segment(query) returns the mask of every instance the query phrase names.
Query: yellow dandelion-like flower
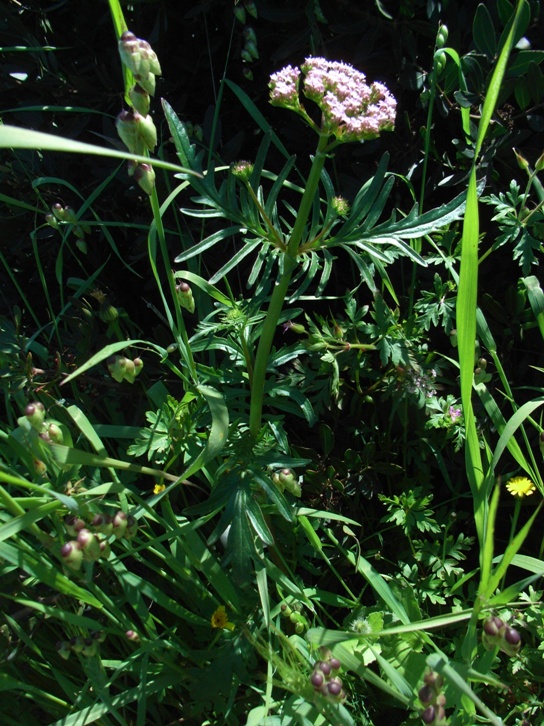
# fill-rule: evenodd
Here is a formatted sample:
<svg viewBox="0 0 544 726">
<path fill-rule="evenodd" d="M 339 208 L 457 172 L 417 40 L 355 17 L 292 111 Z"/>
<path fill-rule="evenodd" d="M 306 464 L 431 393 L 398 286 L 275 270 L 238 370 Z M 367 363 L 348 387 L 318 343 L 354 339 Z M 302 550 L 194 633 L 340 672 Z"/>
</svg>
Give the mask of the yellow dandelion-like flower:
<svg viewBox="0 0 544 726">
<path fill-rule="evenodd" d="M 515 497 L 522 498 L 533 494 L 536 490 L 535 484 L 528 478 L 524 476 L 517 476 L 509 479 L 506 485 L 507 490 Z"/>
<path fill-rule="evenodd" d="M 221 604 L 214 612 L 211 617 L 211 627 L 215 629 L 224 629 L 233 630 L 235 626 L 233 623 L 229 622 L 225 606 Z"/>
<path fill-rule="evenodd" d="M 154 495 L 160 494 L 162 492 L 166 489 L 166 485 L 157 483 L 154 487 L 153 492 Z"/>
</svg>

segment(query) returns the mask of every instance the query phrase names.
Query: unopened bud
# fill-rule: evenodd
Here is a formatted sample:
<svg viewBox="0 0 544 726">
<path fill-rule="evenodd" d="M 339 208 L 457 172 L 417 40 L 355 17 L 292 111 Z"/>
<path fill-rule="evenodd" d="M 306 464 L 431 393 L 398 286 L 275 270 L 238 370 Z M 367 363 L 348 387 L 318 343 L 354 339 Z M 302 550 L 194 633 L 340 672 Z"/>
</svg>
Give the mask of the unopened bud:
<svg viewBox="0 0 544 726">
<path fill-rule="evenodd" d="M 47 429 L 47 433 L 52 442 L 58 444 L 62 444 L 64 439 L 63 433 L 61 429 L 58 425 L 54 423 L 50 423 Z"/>
<path fill-rule="evenodd" d="M 108 370 L 111 376 L 120 384 L 125 378 L 126 367 L 126 363 L 127 359 L 125 357 L 116 355 L 109 358 L 107 362 Z"/>
<path fill-rule="evenodd" d="M 83 554 L 78 541 L 71 541 L 66 543 L 61 547 L 60 554 L 65 565 L 70 569 L 76 571 L 80 569 L 83 561 Z"/>
<path fill-rule="evenodd" d="M 143 155 L 146 149 L 144 140 L 139 131 L 139 121 L 136 119 L 144 119 L 138 112 L 134 113 L 129 111 L 123 110 L 118 115 L 115 123 L 118 134 L 125 145 L 132 154 Z"/>
<path fill-rule="evenodd" d="M 99 316 L 102 321 L 108 323 L 113 322 L 118 319 L 119 315 L 118 309 L 114 306 L 107 303 L 100 306 L 99 312 Z"/>
<path fill-rule="evenodd" d="M 34 459 L 33 462 L 33 468 L 36 475 L 40 476 L 44 476 L 47 472 L 47 467 L 44 461 L 39 459 Z"/>
<path fill-rule="evenodd" d="M 251 60 L 259 60 L 259 54 L 257 46 L 255 42 L 248 40 L 245 44 L 244 49 L 249 55 Z"/>
<path fill-rule="evenodd" d="M 139 636 L 135 631 L 131 630 L 127 630 L 125 634 L 126 638 L 131 641 L 134 642 L 139 642 L 140 639 Z"/>
<path fill-rule="evenodd" d="M 96 535 L 87 529 L 83 529 L 78 532 L 77 539 L 83 553 L 84 559 L 89 562 L 98 560 L 101 554 L 100 547 L 100 542 Z"/>
<path fill-rule="evenodd" d="M 236 18 L 241 24 L 245 24 L 246 20 L 246 13 L 244 7 L 241 5 L 235 5 L 234 8 L 234 13 Z"/>
<path fill-rule="evenodd" d="M 127 526 L 125 532 L 125 537 L 128 539 L 132 539 L 136 535 L 138 528 L 138 524 L 136 519 L 131 514 L 127 518 Z"/>
<path fill-rule="evenodd" d="M 146 163 L 140 163 L 134 170 L 133 175 L 139 186 L 146 194 L 151 195 L 155 186 L 156 175 L 151 165 Z"/>
<path fill-rule="evenodd" d="M 144 117 L 148 115 L 150 108 L 150 94 L 142 88 L 138 83 L 129 90 L 129 97 L 133 107 L 138 113 Z"/>
<path fill-rule="evenodd" d="M 516 159 L 518 165 L 522 170 L 527 171 L 529 170 L 529 163 L 515 148 L 513 149 Z"/>
<path fill-rule="evenodd" d="M 33 428 L 38 431 L 41 431 L 43 423 L 45 416 L 45 409 L 44 405 L 40 402 L 34 402 L 27 405 L 24 411 L 24 413 L 28 421 Z"/>
<path fill-rule="evenodd" d="M 178 301 L 181 307 L 185 308 L 192 314 L 195 309 L 195 304 L 194 299 L 191 288 L 187 283 L 182 281 L 176 287 L 176 292 Z"/>
<path fill-rule="evenodd" d="M 117 539 L 119 539 L 124 536 L 127 526 L 127 515 L 122 511 L 118 511 L 114 516 L 112 521 L 113 529 L 113 533 Z"/>
<path fill-rule="evenodd" d="M 85 522 L 80 518 L 74 515 L 68 515 L 64 520 L 64 525 L 67 532 L 71 537 L 76 537 L 81 529 L 85 528 Z"/>
<path fill-rule="evenodd" d="M 535 164 L 535 170 L 537 173 L 541 172 L 544 168 L 544 151 L 537 160 Z"/>
<path fill-rule="evenodd" d="M 47 224 L 55 229 L 59 230 L 59 227 L 57 219 L 54 215 L 54 214 L 49 213 L 45 215 L 45 219 Z"/>
<path fill-rule="evenodd" d="M 110 515 L 104 514 L 96 514 L 92 521 L 92 525 L 94 529 L 107 537 L 111 535 L 113 530 L 112 519 Z"/>
<path fill-rule="evenodd" d="M 245 8 L 249 15 L 256 19 L 258 16 L 257 6 L 253 0 L 249 0 L 244 3 Z"/>
<path fill-rule="evenodd" d="M 250 162 L 243 160 L 231 164 L 231 173 L 236 177 L 243 180 L 247 181 L 253 172 L 255 166 Z"/>
</svg>

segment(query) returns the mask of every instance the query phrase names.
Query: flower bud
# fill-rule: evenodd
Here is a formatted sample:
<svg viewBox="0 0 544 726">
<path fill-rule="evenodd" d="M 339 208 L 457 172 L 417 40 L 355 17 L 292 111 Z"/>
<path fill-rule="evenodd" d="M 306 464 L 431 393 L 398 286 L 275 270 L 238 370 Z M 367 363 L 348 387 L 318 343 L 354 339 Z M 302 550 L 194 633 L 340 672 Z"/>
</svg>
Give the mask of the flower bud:
<svg viewBox="0 0 544 726">
<path fill-rule="evenodd" d="M 154 72 L 149 72 L 146 74 L 135 74 L 135 78 L 137 82 L 148 94 L 152 96 L 155 94 L 156 84 L 156 78 Z"/>
<path fill-rule="evenodd" d="M 64 520 L 64 525 L 67 532 L 71 537 L 76 537 L 81 529 L 85 528 L 85 522 L 80 518 L 74 515 L 68 515 Z"/>
<path fill-rule="evenodd" d="M 242 70 L 242 73 L 245 79 L 249 81 L 253 81 L 254 79 L 253 73 L 249 67 L 245 66 L 244 66 Z"/>
<path fill-rule="evenodd" d="M 436 695 L 436 691 L 432 687 L 428 685 L 423 685 L 420 689 L 418 693 L 418 697 L 423 706 L 426 706 L 432 703 L 435 699 Z"/>
<path fill-rule="evenodd" d="M 140 640 L 139 636 L 135 631 L 131 630 L 127 630 L 125 634 L 126 638 L 129 640 L 133 642 L 139 642 Z"/>
<path fill-rule="evenodd" d="M 45 215 L 45 217 L 46 223 L 53 228 L 58 230 L 59 228 L 58 222 L 56 218 L 53 214 L 49 213 Z"/>
<path fill-rule="evenodd" d="M 430 705 L 421 713 L 421 718 L 425 724 L 434 724 L 436 717 L 436 711 L 434 706 Z"/>
<path fill-rule="evenodd" d="M 143 369 L 144 365 L 142 360 L 139 357 L 133 358 L 134 370 L 136 376 L 140 374 Z"/>
<path fill-rule="evenodd" d="M 122 34 L 118 43 L 118 48 L 122 63 L 134 74 L 138 72 L 141 60 L 141 55 L 137 37 L 131 32 L 127 30 Z"/>
<path fill-rule="evenodd" d="M 51 440 L 53 442 L 57 444 L 62 444 L 64 439 L 63 433 L 61 429 L 58 425 L 54 423 L 50 423 L 47 429 L 47 434 Z"/>
<path fill-rule="evenodd" d="M 136 376 L 135 370 L 135 366 L 133 360 L 126 358 L 125 361 L 125 380 L 130 383 L 133 384 Z"/>
<path fill-rule="evenodd" d="M 71 541 L 66 543 L 61 547 L 60 554 L 63 560 L 63 562 L 70 570 L 78 571 L 81 567 L 83 560 L 83 554 L 78 541 Z"/>
<path fill-rule="evenodd" d="M 81 655 L 86 657 L 90 657 L 96 655 L 98 651 L 98 645 L 96 641 L 90 638 L 86 638 L 84 641 L 84 645 L 81 651 Z"/>
<path fill-rule="evenodd" d="M 122 356 L 115 355 L 110 357 L 107 362 L 108 371 L 113 378 L 120 384 L 125 378 L 126 367 L 126 363 L 127 359 Z"/>
<path fill-rule="evenodd" d="M 331 673 L 331 667 L 328 662 L 324 661 L 319 661 L 314 665 L 314 669 L 318 671 L 321 671 L 325 676 L 329 676 Z"/>
<path fill-rule="evenodd" d="M 81 653 L 85 645 L 84 639 L 80 636 L 76 636 L 71 638 L 69 642 L 71 648 L 73 652 L 77 653 Z"/>
<path fill-rule="evenodd" d="M 331 201 L 332 208 L 338 216 L 345 216 L 349 213 L 350 207 L 349 202 L 344 198 L 340 196 L 335 196 Z"/>
<path fill-rule="evenodd" d="M 333 671 L 337 671 L 340 670 L 341 666 L 341 661 L 337 658 L 333 656 L 329 659 L 329 663 Z"/>
<path fill-rule="evenodd" d="M 59 203 L 55 203 L 57 204 L 52 205 L 51 209 L 53 214 L 57 220 L 62 221 L 66 220 L 65 219 L 65 210 L 63 206 Z"/>
<path fill-rule="evenodd" d="M 101 540 L 99 544 L 100 548 L 100 558 L 103 559 L 107 559 L 110 557 L 111 553 L 111 548 L 109 542 L 106 540 Z"/>
<path fill-rule="evenodd" d="M 443 676 L 436 672 L 431 670 L 427 672 L 424 676 L 424 683 L 434 689 L 438 692 L 442 688 L 444 681 Z"/>
<path fill-rule="evenodd" d="M 246 2 L 244 3 L 247 13 L 256 19 L 258 16 L 257 6 L 253 0 L 246 0 Z"/>
<path fill-rule="evenodd" d="M 253 62 L 253 57 L 251 53 L 245 48 L 243 48 L 240 53 L 240 57 L 244 62 L 249 63 Z"/>
<path fill-rule="evenodd" d="M 144 118 L 138 112 L 134 113 L 129 111 L 123 110 L 118 115 L 115 122 L 117 133 L 125 145 L 132 154 L 143 155 L 147 147 L 143 138 L 140 132 L 140 120 Z"/>
<path fill-rule="evenodd" d="M 311 682 L 314 687 L 315 688 L 319 690 L 323 684 L 324 682 L 324 677 L 322 673 L 318 671 L 314 671 L 311 676 L 310 679 Z"/>
<path fill-rule="evenodd" d="M 231 165 L 231 173 L 237 178 L 247 181 L 250 177 L 254 169 L 254 165 L 250 162 L 243 160 L 239 160 L 241 161 L 236 162 Z"/>
<path fill-rule="evenodd" d="M 544 168 L 544 151 L 540 156 L 535 163 L 535 170 L 537 173 L 541 172 Z"/>
<path fill-rule="evenodd" d="M 138 113 L 144 117 L 148 115 L 150 108 L 150 94 L 142 88 L 138 83 L 129 89 L 129 97 L 133 107 Z"/>
<path fill-rule="evenodd" d="M 136 519 L 131 514 L 127 518 L 127 526 L 125 532 L 125 537 L 128 539 L 132 539 L 136 535 L 138 528 L 138 524 Z"/>
<path fill-rule="evenodd" d="M 245 24 L 246 20 L 246 13 L 244 7 L 241 5 L 235 5 L 234 8 L 234 13 L 236 18 L 241 24 Z"/>
<path fill-rule="evenodd" d="M 195 304 L 191 288 L 187 283 L 182 281 L 175 287 L 178 301 L 181 307 L 185 308 L 192 314 L 195 309 Z"/>
<path fill-rule="evenodd" d="M 502 638 L 499 644 L 500 650 L 511 657 L 517 654 L 521 646 L 521 637 L 519 632 L 515 629 L 509 626 L 506 626 L 502 634 Z"/>
<path fill-rule="evenodd" d="M 443 48 L 447 41 L 449 33 L 446 25 L 441 25 L 439 28 L 436 39 L 436 48 Z"/>
<path fill-rule="evenodd" d="M 109 323 L 113 322 L 118 319 L 119 315 L 118 309 L 114 306 L 108 303 L 107 303 L 100 306 L 99 313 L 99 318 L 104 322 Z"/>
<path fill-rule="evenodd" d="M 92 521 L 92 525 L 94 529 L 107 537 L 111 535 L 113 531 L 112 518 L 107 514 L 99 514 L 101 513 L 95 515 Z"/>
<path fill-rule="evenodd" d="M 41 431 L 43 423 L 45 416 L 45 409 L 44 405 L 40 402 L 34 402 L 27 405 L 24 411 L 24 413 L 28 421 L 33 428 L 38 431 Z"/>
<path fill-rule="evenodd" d="M 96 535 L 87 529 L 81 529 L 77 536 L 77 541 L 80 545 L 85 561 L 89 562 L 99 560 L 101 552 L 100 547 L 100 542 Z"/>
<path fill-rule="evenodd" d="M 140 123 L 138 129 L 141 136 L 147 149 L 151 152 L 153 151 L 157 143 L 157 130 L 151 115 L 142 116 L 141 114 L 137 113 L 135 115 L 137 123 Z"/>
<path fill-rule="evenodd" d="M 70 643 L 67 641 L 58 641 L 55 646 L 58 653 L 64 660 L 68 659 L 71 653 Z"/>
<path fill-rule="evenodd" d="M 282 603 L 280 607 L 281 613 L 284 617 L 290 617 L 292 610 L 287 603 Z"/>
<path fill-rule="evenodd" d="M 301 497 L 301 487 L 294 474 L 290 469 L 284 468 L 279 473 L 279 481 L 283 484 L 284 488 L 296 497 Z"/>
<path fill-rule="evenodd" d="M 114 516 L 112 521 L 113 529 L 113 533 L 117 539 L 119 539 L 124 536 L 128 524 L 127 519 L 127 515 L 122 511 L 118 511 Z"/>
<path fill-rule="evenodd" d="M 244 49 L 241 54 L 244 60 L 245 60 L 243 55 L 244 51 L 249 55 L 250 61 L 259 59 L 259 54 L 257 46 L 255 42 L 248 40 L 245 44 Z"/>
<path fill-rule="evenodd" d="M 140 163 L 135 169 L 133 173 L 134 178 L 140 187 L 146 194 L 151 195 L 155 186 L 156 175 L 151 165 L 146 163 Z"/>
<path fill-rule="evenodd" d="M 301 635 L 305 632 L 305 624 L 299 621 L 295 625 L 294 629 L 296 634 Z"/>
<path fill-rule="evenodd" d="M 35 474 L 39 476 L 44 476 L 47 472 L 47 467 L 45 463 L 45 462 L 40 459 L 34 459 L 33 462 L 33 469 Z"/>
<path fill-rule="evenodd" d="M 306 334 L 306 328 L 301 324 L 292 322 L 290 320 L 283 324 L 283 328 L 284 332 L 291 331 L 297 334 Z"/>
</svg>

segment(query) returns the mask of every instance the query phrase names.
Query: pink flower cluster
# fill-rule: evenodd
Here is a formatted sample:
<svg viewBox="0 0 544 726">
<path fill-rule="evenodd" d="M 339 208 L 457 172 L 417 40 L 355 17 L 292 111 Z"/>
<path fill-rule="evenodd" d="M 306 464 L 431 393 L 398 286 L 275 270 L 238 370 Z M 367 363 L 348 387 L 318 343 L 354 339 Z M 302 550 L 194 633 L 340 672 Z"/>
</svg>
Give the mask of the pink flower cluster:
<svg viewBox="0 0 544 726">
<path fill-rule="evenodd" d="M 338 142 L 354 141 L 375 138 L 383 131 L 393 130 L 396 112 L 396 100 L 385 86 L 379 83 L 367 84 L 365 75 L 348 64 L 330 61 L 320 58 L 308 57 L 301 67 L 304 76 L 303 95 L 317 104 L 322 111 L 322 132 L 335 136 Z M 288 66 L 270 77 L 271 104 L 293 109 L 307 118 L 299 97 L 300 74 L 298 69 Z"/>
</svg>

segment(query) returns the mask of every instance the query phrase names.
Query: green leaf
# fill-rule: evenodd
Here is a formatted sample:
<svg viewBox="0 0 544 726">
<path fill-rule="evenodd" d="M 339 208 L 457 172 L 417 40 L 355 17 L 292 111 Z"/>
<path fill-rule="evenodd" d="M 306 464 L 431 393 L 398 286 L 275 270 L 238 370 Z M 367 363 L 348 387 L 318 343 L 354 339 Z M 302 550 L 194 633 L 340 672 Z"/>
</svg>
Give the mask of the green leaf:
<svg viewBox="0 0 544 726">
<path fill-rule="evenodd" d="M 497 50 L 497 42 L 495 28 L 489 10 L 482 2 L 477 7 L 473 22 L 473 35 L 475 46 L 480 53 L 485 54 L 490 60 L 495 57 Z"/>
</svg>

